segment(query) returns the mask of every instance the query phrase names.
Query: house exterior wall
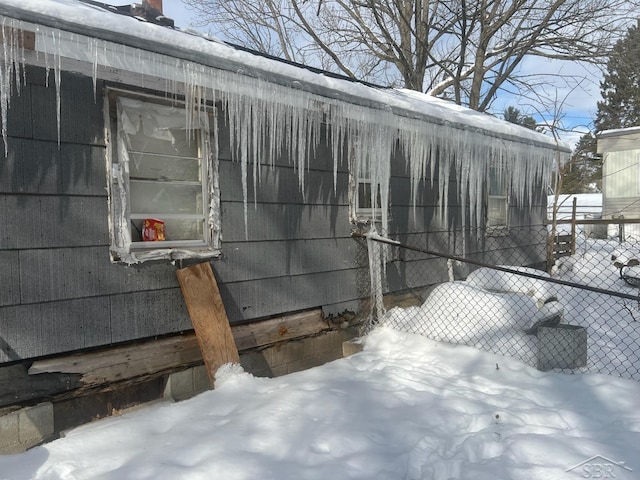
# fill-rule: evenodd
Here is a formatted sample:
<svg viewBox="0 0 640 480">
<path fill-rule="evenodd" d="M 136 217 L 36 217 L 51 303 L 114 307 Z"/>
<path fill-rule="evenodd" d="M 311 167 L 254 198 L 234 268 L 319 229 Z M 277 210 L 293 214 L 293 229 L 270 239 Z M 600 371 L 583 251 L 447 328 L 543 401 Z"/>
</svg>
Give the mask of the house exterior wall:
<svg viewBox="0 0 640 480">
<path fill-rule="evenodd" d="M 176 266 L 164 261 L 132 266 L 110 263 L 103 91 L 105 86 L 100 80 L 95 94 L 90 77 L 66 73 L 62 74 L 60 140 L 58 145 L 55 86 L 47 84 L 43 68 L 29 67 L 26 71 L 26 83 L 12 99 L 8 115 L 8 157 L 0 161 L 0 302 L 0 364 L 190 330 L 191 324 L 175 275 Z M 349 217 L 349 174 L 346 161 L 339 164 L 336 191 L 333 186 L 333 161 L 330 148 L 324 141 L 308 163 L 304 195 L 298 189 L 298 173 L 287 158 L 273 159 L 260 159 L 260 181 L 255 194 L 249 188 L 247 232 L 245 226 L 240 164 L 232 161 L 227 128 L 221 121 L 219 136 L 222 256 L 211 261 L 231 324 L 322 306 L 326 315 L 357 308 L 368 273 L 363 241 L 352 238 Z M 437 215 L 436 188 L 429 180 L 422 184 L 415 210 L 410 197 L 410 180 L 404 160 L 400 156 L 392 162 L 390 236 L 406 243 L 421 237 L 431 250 L 470 254 L 504 264 L 517 244 L 511 233 L 480 241 L 456 228 L 448 231 Z M 447 279 L 446 261 L 418 254 L 406 257 L 392 256 L 388 273 L 388 290 L 397 291 L 433 284 Z M 543 195 L 532 208 L 512 205 L 511 222 L 542 230 Z M 544 244 L 531 243 L 529 265 L 544 260 Z M 461 210 L 453 184 L 449 205 L 451 218 L 459 218 Z M 253 185 L 251 170 L 247 184 Z M 429 277 L 422 273 L 427 265 Z"/>
<path fill-rule="evenodd" d="M 640 217 L 640 205 L 638 201 L 640 197 L 640 133 L 636 127 L 629 129 L 623 129 L 607 134 L 598 139 L 597 152 L 603 154 L 603 218 L 610 218 L 614 215 L 622 215 L 628 218 L 635 218 Z"/>
<path fill-rule="evenodd" d="M 56 114 L 56 88 L 51 84 L 47 86 L 44 69 L 27 68 L 27 84 L 14 96 L 8 114 L 8 156 L 0 161 L 0 258 L 2 263 L 0 305 L 0 363 L 93 347 L 187 329 L 190 324 L 175 277 L 175 267 L 168 265 L 149 265 L 142 268 L 124 268 L 109 262 L 104 127 L 100 87 L 94 99 L 92 79 L 63 73 L 61 85 L 61 126 L 59 147 Z"/>
<path fill-rule="evenodd" d="M 603 159 L 603 218 L 609 218 L 613 215 L 624 215 L 628 217 L 635 217 L 640 215 L 640 207 L 637 203 L 640 193 L 640 148 L 620 151 L 605 152 Z"/>
<path fill-rule="evenodd" d="M 518 265 L 539 266 L 545 263 L 547 230 L 544 224 L 546 219 L 546 198 L 542 189 L 535 185 L 531 205 L 518 205 L 511 197 L 508 206 L 508 228 L 494 232 L 480 228 L 469 227 L 465 230 L 462 225 L 462 209 L 455 178 L 451 175 L 449 191 L 448 212 L 452 227 L 448 228 L 439 214 L 439 202 L 437 197 L 439 178 L 428 178 L 420 183 L 417 206 L 412 205 L 410 180 L 406 172 L 404 160 L 398 158 L 393 164 L 391 183 L 390 237 L 410 246 L 497 265 Z M 413 251 L 394 252 L 394 248 L 386 271 L 388 287 L 391 291 L 417 288 L 450 280 L 450 267 L 445 258 L 436 258 L 432 255 Z M 457 265 L 455 271 L 455 279 L 464 279 L 469 272 L 470 265 Z M 467 205 L 465 215 L 469 219 L 469 206 Z M 425 271 L 430 276 L 425 282 Z"/>
<path fill-rule="evenodd" d="M 109 262 L 108 200 L 106 191 L 105 148 L 102 85 L 95 96 L 91 78 L 64 73 L 62 79 L 60 144 L 58 148 L 55 86 L 46 86 L 45 69 L 27 68 L 27 84 L 12 99 L 8 122 L 8 156 L 0 164 L 0 259 L 2 263 L 0 303 L 0 363 L 77 350 L 177 332 L 192 328 L 175 274 L 176 267 L 168 262 L 126 266 Z M 212 261 L 231 323 L 337 303 L 357 297 L 352 280 L 355 275 L 354 244 L 350 237 L 347 194 L 348 173 L 339 172 L 339 196 L 333 195 L 333 176 L 327 162 L 314 161 L 309 175 L 305 200 L 297 189 L 297 175 L 283 158 L 276 169 L 263 168 L 258 198 L 249 197 L 248 238 L 245 234 L 239 164 L 231 161 L 227 137 L 222 130 L 220 160 L 223 247 L 221 258 Z M 328 152 L 318 151 L 319 159 Z"/>
</svg>

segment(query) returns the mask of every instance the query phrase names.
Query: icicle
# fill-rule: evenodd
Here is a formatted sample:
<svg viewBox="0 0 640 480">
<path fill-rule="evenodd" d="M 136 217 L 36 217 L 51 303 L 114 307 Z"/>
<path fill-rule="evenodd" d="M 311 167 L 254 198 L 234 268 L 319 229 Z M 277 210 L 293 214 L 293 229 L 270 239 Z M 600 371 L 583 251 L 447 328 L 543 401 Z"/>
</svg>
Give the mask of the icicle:
<svg viewBox="0 0 640 480">
<path fill-rule="evenodd" d="M 306 92 L 297 83 L 292 86 L 277 85 L 261 78 L 250 77 L 243 71 L 225 71 L 191 62 L 41 26 L 33 27 L 37 30 L 39 50 L 44 55 L 47 83 L 50 69 L 54 69 L 59 144 L 60 136 L 62 52 L 68 58 L 91 65 L 95 97 L 100 66 L 122 69 L 138 76 L 143 87 L 147 77 L 164 79 L 167 98 L 177 100 L 183 93 L 186 99 L 187 127 L 196 121 L 207 101 L 208 89 L 212 92 L 213 105 L 219 100 L 228 118 L 232 156 L 241 166 L 245 234 L 248 238 L 248 173 L 252 167 L 254 205 L 257 200 L 262 165 L 266 158 L 272 168 L 278 158 L 288 157 L 297 176 L 298 189 L 305 196 L 310 163 L 319 145 L 324 124 L 333 160 L 333 186 L 337 190 L 340 162 L 344 161 L 352 176 L 367 175 L 371 185 L 371 206 L 381 221 L 381 234 L 387 233 L 391 160 L 398 151 L 407 159 L 411 188 L 411 199 L 415 215 L 421 183 L 430 178 L 438 198 L 438 215 L 445 227 L 450 224 L 449 201 L 451 181 L 454 177 L 463 213 L 462 228 L 481 225 L 489 162 L 496 161 L 506 170 L 504 174 L 514 199 L 521 205 L 532 202 L 535 187 L 548 177 L 554 152 L 553 147 L 541 149 L 519 142 L 492 136 L 490 132 L 477 130 L 470 126 L 453 125 L 400 115 L 381 104 L 376 109 Z M 6 19 L 2 19 L 4 57 L 0 77 L 0 107 L 2 115 L 2 133 L 6 148 L 6 114 L 13 85 L 19 84 L 19 66 L 25 62 L 17 50 L 21 40 L 6 34 Z"/>
<path fill-rule="evenodd" d="M 14 90 L 18 96 L 21 92 L 21 81 L 26 82 L 26 72 L 24 66 L 25 57 L 24 48 L 24 39 L 21 22 L 13 20 L 9 20 L 9 25 L 7 25 L 7 19 L 3 18 L 0 32 L 2 36 L 2 46 L 3 60 L 0 66 L 0 115 L 1 131 L 4 148 L 5 157 L 8 157 L 7 129 L 8 111 Z"/>
<path fill-rule="evenodd" d="M 58 147 L 60 147 L 61 139 L 61 67 L 61 48 L 60 31 L 57 32 L 57 42 L 56 39 L 56 34 L 54 30 L 53 35 L 53 42 L 55 50 L 54 53 L 54 76 L 56 91 L 56 108 L 57 130 L 57 137 Z"/>
<path fill-rule="evenodd" d="M 13 59 L 10 57 L 11 47 L 7 45 L 6 19 L 3 19 L 1 27 L 3 54 L 3 60 L 0 71 L 0 108 L 1 120 L 2 136 L 6 158 L 8 156 L 7 137 L 7 111 L 9 107 L 11 94 L 11 70 L 13 63 Z"/>
<path fill-rule="evenodd" d="M 369 323 L 374 324 L 381 320 L 385 312 L 383 298 L 383 266 L 385 263 L 381 254 L 383 247 L 382 242 L 376 241 L 379 237 L 374 224 L 367 236 L 367 243 L 369 267 L 370 279 L 371 301 L 372 307 L 371 311 L 372 317 Z"/>
<path fill-rule="evenodd" d="M 94 102 L 98 101 L 97 100 L 97 83 L 98 61 L 98 43 L 97 39 L 90 39 L 90 49 L 92 52 L 93 60 L 92 77 L 94 97 Z"/>
</svg>

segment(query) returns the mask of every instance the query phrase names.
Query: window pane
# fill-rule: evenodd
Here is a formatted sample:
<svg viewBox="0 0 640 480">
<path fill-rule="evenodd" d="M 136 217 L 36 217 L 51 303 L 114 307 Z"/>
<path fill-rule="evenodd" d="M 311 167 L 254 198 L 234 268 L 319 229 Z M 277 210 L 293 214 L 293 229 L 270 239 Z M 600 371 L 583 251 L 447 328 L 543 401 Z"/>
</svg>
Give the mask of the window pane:
<svg viewBox="0 0 640 480">
<path fill-rule="evenodd" d="M 131 180 L 130 195 L 131 200 L 130 211 L 131 215 L 140 214 L 152 214 L 161 218 L 162 214 L 202 214 L 202 186 L 199 184 L 173 184 L 158 182 L 144 182 Z"/>
<path fill-rule="evenodd" d="M 200 182 L 201 176 L 200 160 L 196 158 L 177 158 L 148 154 L 130 154 L 130 178 L 133 180 L 150 180 L 173 181 L 191 181 Z"/>
<path fill-rule="evenodd" d="M 167 241 L 178 240 L 184 240 L 203 239 L 203 233 L 204 219 L 198 219 L 189 220 L 181 219 L 170 219 L 165 222 L 165 233 Z"/>
<path fill-rule="evenodd" d="M 358 209 L 372 209 L 371 198 L 371 183 L 362 183 L 362 182 L 358 184 Z"/>
<path fill-rule="evenodd" d="M 188 130 L 184 108 L 124 97 L 118 97 L 118 128 L 120 147 L 126 155 L 118 160 L 128 164 L 128 203 L 127 210 L 132 242 L 143 242 L 143 222 L 145 218 L 158 219 L 164 223 L 164 242 L 189 242 L 188 246 L 207 242 L 209 237 L 206 225 L 209 206 L 209 194 L 206 189 L 208 172 L 203 169 L 204 148 L 203 135 L 208 135 L 208 117 L 204 113 L 193 120 Z M 155 242 L 146 243 L 138 248 L 164 248 L 160 239 L 156 246 Z M 172 248 L 181 244 L 177 243 L 165 248 Z"/>
<path fill-rule="evenodd" d="M 204 219 L 170 219 L 164 221 L 165 241 L 196 240 L 202 240 L 204 237 Z M 143 219 L 132 220 L 131 237 L 133 242 L 138 242 L 142 241 Z"/>
<path fill-rule="evenodd" d="M 198 157 L 198 139 L 195 131 L 175 128 L 157 129 L 153 136 L 148 135 L 141 127 L 136 134 L 127 134 L 130 152 L 142 152 L 163 154 L 181 157 Z"/>
<path fill-rule="evenodd" d="M 505 195 L 506 191 L 506 181 L 501 169 L 497 167 L 490 167 L 489 174 L 489 195 Z"/>
<path fill-rule="evenodd" d="M 488 200 L 488 226 L 506 226 L 507 222 L 507 201 L 506 197 L 491 196 Z"/>
</svg>

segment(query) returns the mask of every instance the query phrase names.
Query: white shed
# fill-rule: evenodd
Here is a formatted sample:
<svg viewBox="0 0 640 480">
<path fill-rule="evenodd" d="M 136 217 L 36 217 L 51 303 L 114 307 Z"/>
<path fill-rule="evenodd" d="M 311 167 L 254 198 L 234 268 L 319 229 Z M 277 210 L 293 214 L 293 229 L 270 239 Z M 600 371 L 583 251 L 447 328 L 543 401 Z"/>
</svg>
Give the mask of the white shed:
<svg viewBox="0 0 640 480">
<path fill-rule="evenodd" d="M 603 131 L 597 137 L 597 152 L 603 155 L 603 181 L 602 185 L 603 195 L 603 218 L 613 218 L 621 216 L 625 218 L 640 218 L 640 126 Z M 627 236 L 631 235 L 640 237 L 640 227 L 635 225 L 626 225 L 625 230 Z"/>
</svg>

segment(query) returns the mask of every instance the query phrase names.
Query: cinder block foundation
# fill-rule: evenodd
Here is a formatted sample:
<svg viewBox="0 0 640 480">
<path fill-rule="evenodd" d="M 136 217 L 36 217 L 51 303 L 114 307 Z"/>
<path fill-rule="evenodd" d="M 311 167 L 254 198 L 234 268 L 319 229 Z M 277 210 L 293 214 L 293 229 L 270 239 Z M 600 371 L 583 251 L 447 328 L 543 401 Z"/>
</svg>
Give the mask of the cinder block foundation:
<svg viewBox="0 0 640 480">
<path fill-rule="evenodd" d="M 185 400 L 212 388 L 204 365 L 200 365 L 131 386 L 130 390 L 91 394 L 53 403 L 47 402 L 0 415 L 0 454 L 20 453 L 42 443 L 56 438 L 63 432 L 90 421 L 124 411 L 123 409 L 162 398 L 173 401 Z M 341 358 L 343 354 L 343 343 L 355 337 L 357 333 L 355 327 L 342 330 L 332 330 L 313 336 L 285 341 L 265 348 L 242 352 L 240 356 L 240 363 L 246 371 L 256 376 L 275 377 L 317 366 Z"/>
<path fill-rule="evenodd" d="M 364 345 L 361 338 L 356 338 L 343 342 L 342 348 L 343 352 L 343 357 L 347 357 L 360 352 L 363 351 Z"/>
<path fill-rule="evenodd" d="M 28 449 L 52 438 L 54 431 L 54 422 L 53 405 L 49 402 L 44 402 L 35 406 L 27 407 L 9 413 L 0 417 L 0 454 L 10 454 L 22 452 Z"/>
<path fill-rule="evenodd" d="M 344 357 L 344 344 L 357 334 L 354 328 L 344 330 L 334 330 L 318 335 L 297 340 L 293 340 L 255 351 L 244 352 L 240 354 L 240 362 L 245 371 L 257 376 L 275 377 L 314 367 Z M 198 366 L 168 375 L 163 397 L 176 401 L 184 400 L 212 388 L 204 366 Z M 358 348 L 356 343 L 353 348 Z"/>
<path fill-rule="evenodd" d="M 206 369 L 204 365 L 200 365 L 195 367 L 171 374 L 167 378 L 164 393 L 164 397 L 175 401 L 184 400 L 211 388 L 210 383 Z"/>
<path fill-rule="evenodd" d="M 555 369 L 575 369 L 585 366 L 587 362 L 587 332 L 585 327 L 575 325 L 559 324 L 554 326 L 546 326 L 538 328 L 538 350 L 537 369 L 544 371 Z"/>
</svg>

